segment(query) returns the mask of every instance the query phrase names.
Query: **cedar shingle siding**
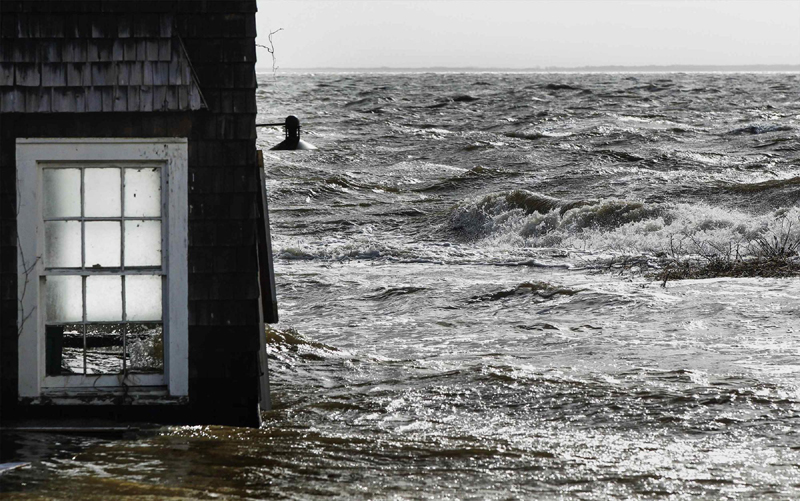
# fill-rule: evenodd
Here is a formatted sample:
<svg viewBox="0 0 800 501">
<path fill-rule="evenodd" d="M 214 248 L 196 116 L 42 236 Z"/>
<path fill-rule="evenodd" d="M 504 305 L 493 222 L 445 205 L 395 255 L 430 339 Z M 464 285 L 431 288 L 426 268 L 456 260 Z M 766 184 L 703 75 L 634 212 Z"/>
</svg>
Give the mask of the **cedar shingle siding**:
<svg viewBox="0 0 800 501">
<path fill-rule="evenodd" d="M 125 12 L 110 13 L 85 12 L 72 15 L 26 13 L 24 4 L 23 11 L 4 12 L 0 40 L 0 112 L 54 113 L 61 112 L 187 111 L 200 109 L 203 105 L 202 96 L 178 31 L 174 29 L 176 14 L 169 12 L 136 14 Z M 242 49 L 234 42 L 232 51 L 236 56 Z M 213 44 L 213 52 L 219 53 L 219 44 Z"/>
<path fill-rule="evenodd" d="M 0 277 L 0 413 L 3 419 L 53 414 L 52 406 L 24 406 L 17 403 L 17 287 L 15 189 L 15 139 L 22 137 L 189 137 L 189 406 L 177 409 L 136 406 L 96 409 L 103 406 L 72 406 L 54 411 L 63 416 L 116 413 L 120 419 L 134 419 L 250 425 L 257 424 L 259 336 L 263 336 L 259 298 L 258 263 L 256 249 L 260 184 L 255 147 L 255 1 L 49 1 L 27 2 L 4 0 L 0 1 Z"/>
</svg>

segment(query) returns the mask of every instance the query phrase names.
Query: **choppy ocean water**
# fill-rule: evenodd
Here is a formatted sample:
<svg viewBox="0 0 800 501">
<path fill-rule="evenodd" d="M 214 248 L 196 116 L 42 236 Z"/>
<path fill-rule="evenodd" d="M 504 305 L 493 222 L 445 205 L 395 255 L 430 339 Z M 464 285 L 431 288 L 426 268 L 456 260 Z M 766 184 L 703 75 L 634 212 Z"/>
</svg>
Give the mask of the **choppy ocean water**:
<svg viewBox="0 0 800 501">
<path fill-rule="evenodd" d="M 261 430 L 214 427 L 178 427 L 124 440 L 15 436 L 18 460 L 35 459 L 33 467 L 0 476 L 2 490 L 23 498 L 139 496 L 242 499 L 338 497 L 373 499 L 797 499 L 800 488 L 800 280 L 751 278 L 668 281 L 665 287 L 645 273 L 665 255 L 684 257 L 727 251 L 756 252 L 752 242 L 775 235 L 800 235 L 800 74 L 286 74 L 259 75 L 259 122 L 275 122 L 292 113 L 302 118 L 304 138 L 321 149 L 311 152 L 265 152 L 281 319 L 270 339 L 270 368 L 274 405 Z M 283 139 L 279 128 L 260 128 L 258 145 L 265 150 Z M 627 256 L 636 266 L 620 266 Z"/>
</svg>

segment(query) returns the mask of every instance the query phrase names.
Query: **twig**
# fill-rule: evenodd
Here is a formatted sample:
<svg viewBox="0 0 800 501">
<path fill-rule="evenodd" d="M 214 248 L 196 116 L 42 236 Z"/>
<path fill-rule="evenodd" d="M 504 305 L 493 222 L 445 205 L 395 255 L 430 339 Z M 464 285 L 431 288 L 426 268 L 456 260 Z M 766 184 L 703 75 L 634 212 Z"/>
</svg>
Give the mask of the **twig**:
<svg viewBox="0 0 800 501">
<path fill-rule="evenodd" d="M 36 256 L 32 264 L 28 265 L 21 242 L 19 235 L 19 228 L 16 228 L 16 234 L 17 246 L 19 253 L 19 258 L 21 262 L 24 279 L 21 290 L 18 295 L 19 310 L 18 329 L 18 338 L 22 334 L 25 323 L 29 320 L 37 307 L 32 308 L 26 315 L 24 301 L 28 291 L 28 286 L 31 281 L 31 276 L 41 259 L 41 256 Z M 16 205 L 16 215 L 18 216 L 21 210 L 21 194 L 19 190 L 19 185 L 17 180 Z"/>
<path fill-rule="evenodd" d="M 269 46 L 264 45 L 260 44 L 256 44 L 257 47 L 265 48 L 270 54 L 272 58 L 272 68 L 273 76 L 276 76 L 276 72 L 278 67 L 276 64 L 275 50 L 273 42 L 273 35 L 277 34 L 278 32 L 283 31 L 283 28 L 279 28 L 278 30 L 272 31 L 268 34 Z"/>
</svg>

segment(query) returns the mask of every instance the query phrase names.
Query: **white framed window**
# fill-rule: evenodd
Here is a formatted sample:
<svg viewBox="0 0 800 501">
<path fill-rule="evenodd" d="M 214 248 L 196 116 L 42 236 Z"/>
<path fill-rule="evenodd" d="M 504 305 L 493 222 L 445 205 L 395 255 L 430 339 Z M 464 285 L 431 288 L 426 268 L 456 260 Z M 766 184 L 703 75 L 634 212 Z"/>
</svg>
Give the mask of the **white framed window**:
<svg viewBox="0 0 800 501">
<path fill-rule="evenodd" d="M 188 246 L 187 139 L 181 138 L 50 138 L 46 139 L 17 139 L 16 150 L 19 211 L 17 220 L 19 240 L 18 278 L 19 314 L 19 394 L 21 398 L 48 397 L 70 391 L 82 394 L 142 387 L 174 397 L 188 396 Z"/>
</svg>

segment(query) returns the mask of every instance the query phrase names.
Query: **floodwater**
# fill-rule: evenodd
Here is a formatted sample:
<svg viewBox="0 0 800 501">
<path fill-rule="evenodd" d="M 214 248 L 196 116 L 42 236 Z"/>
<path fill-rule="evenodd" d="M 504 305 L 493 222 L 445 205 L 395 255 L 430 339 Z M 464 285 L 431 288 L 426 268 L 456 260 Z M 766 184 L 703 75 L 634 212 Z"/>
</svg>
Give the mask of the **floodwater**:
<svg viewBox="0 0 800 501">
<path fill-rule="evenodd" d="M 277 122 L 290 113 L 301 117 L 305 139 L 321 149 L 308 152 L 265 152 L 281 320 L 269 337 L 273 408 L 259 430 L 218 427 L 174 427 L 113 439 L 24 434 L 3 436 L 4 461 L 32 461 L 31 467 L 0 475 L 2 495 L 23 499 L 104 499 L 127 496 L 185 499 L 312 499 L 318 497 L 377 499 L 791 499 L 800 498 L 800 279 L 761 278 L 660 281 L 650 277 L 662 257 L 750 256 L 775 236 L 800 239 L 800 74 L 284 74 L 259 76 L 259 122 Z M 258 143 L 263 150 L 283 139 L 279 128 L 260 128 Z"/>
</svg>

